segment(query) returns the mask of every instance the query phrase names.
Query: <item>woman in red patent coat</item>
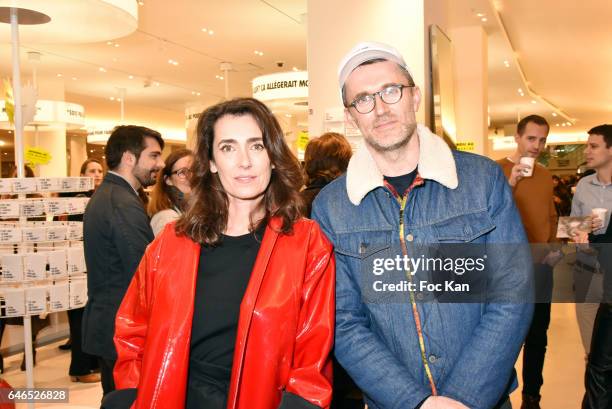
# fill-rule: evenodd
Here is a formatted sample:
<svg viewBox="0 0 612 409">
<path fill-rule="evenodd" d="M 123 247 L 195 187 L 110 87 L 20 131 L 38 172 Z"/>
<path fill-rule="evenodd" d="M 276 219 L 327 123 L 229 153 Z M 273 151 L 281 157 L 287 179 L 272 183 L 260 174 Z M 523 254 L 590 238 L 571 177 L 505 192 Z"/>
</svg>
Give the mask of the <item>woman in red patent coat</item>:
<svg viewBox="0 0 612 409">
<path fill-rule="evenodd" d="M 168 225 L 148 248 L 132 281 L 116 317 L 115 343 L 118 356 L 114 372 L 117 391 L 105 396 L 102 408 L 274 409 L 328 408 L 331 400 L 331 362 L 329 354 L 333 343 L 334 313 L 334 261 L 331 245 L 316 223 L 301 217 L 298 190 L 302 182 L 299 164 L 285 143 L 281 128 L 269 109 L 256 99 L 244 98 L 220 103 L 203 112 L 198 124 L 193 184 L 194 190 L 188 209 L 176 223 Z"/>
</svg>

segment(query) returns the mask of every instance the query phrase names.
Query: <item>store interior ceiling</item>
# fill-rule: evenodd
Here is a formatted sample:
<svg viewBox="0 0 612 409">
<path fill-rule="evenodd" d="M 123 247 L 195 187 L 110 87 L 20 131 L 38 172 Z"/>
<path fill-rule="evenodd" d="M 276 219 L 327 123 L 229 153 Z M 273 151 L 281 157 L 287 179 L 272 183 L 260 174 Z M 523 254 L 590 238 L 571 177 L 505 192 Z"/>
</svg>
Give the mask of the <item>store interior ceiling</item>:
<svg viewBox="0 0 612 409">
<path fill-rule="evenodd" d="M 98 104 L 119 118 L 121 90 L 125 90 L 126 111 L 152 108 L 176 118 L 178 128 L 183 126 L 185 108 L 194 105 L 205 106 L 223 99 L 227 80 L 230 96 L 249 96 L 251 92 L 250 80 L 260 75 L 293 70 L 306 70 L 307 0 L 181 0 L 172 2 L 172 6 L 165 0 L 140 0 L 138 29 L 126 37 L 90 44 L 21 44 L 22 79 L 28 80 L 35 65 L 38 76 L 63 81 L 66 101 L 85 105 Z M 447 0 L 449 26 L 472 26 L 480 23 L 488 35 L 488 60 L 489 108 L 491 128 L 502 128 L 529 113 L 537 113 L 547 117 L 557 133 L 583 133 L 593 126 L 610 121 L 612 109 L 612 46 L 612 7 L 604 0 L 585 0 L 580 2 L 544 0 Z M 9 38 L 0 38 L 0 77 L 11 77 L 11 50 Z M 228 79 L 220 67 L 223 61 L 231 63 Z M 31 53 L 39 53 L 40 61 L 33 60 Z M 296 111 L 304 112 L 304 107 L 295 107 Z"/>
</svg>

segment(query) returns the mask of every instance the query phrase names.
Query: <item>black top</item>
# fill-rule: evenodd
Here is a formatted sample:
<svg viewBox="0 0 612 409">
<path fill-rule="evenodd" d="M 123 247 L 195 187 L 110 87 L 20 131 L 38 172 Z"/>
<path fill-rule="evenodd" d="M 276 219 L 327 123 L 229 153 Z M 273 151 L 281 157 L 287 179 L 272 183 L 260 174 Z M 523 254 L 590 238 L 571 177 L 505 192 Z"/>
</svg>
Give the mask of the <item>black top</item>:
<svg viewBox="0 0 612 409">
<path fill-rule="evenodd" d="M 83 351 L 110 360 L 116 359 L 116 352 L 113 337 L 115 330 L 115 318 L 117 311 L 148 244 L 154 239 L 149 220 L 142 203 L 134 190 L 128 182 L 120 176 L 108 172 L 102 183 L 97 189 L 88 203 L 83 218 L 83 235 L 85 259 L 87 270 L 88 302 L 83 316 L 82 343 Z"/>
<path fill-rule="evenodd" d="M 186 408 L 212 409 L 223 408 L 227 394 L 231 373 L 240 306 L 249 281 L 265 229 L 265 223 L 256 232 L 234 237 L 223 235 L 220 244 L 215 246 L 202 246 L 197 277 L 191 338 L 190 360 Z"/>
<path fill-rule="evenodd" d="M 411 172 L 407 174 L 393 177 L 389 176 L 384 176 L 385 181 L 387 181 L 396 191 L 400 196 L 403 196 L 407 189 L 411 186 L 415 179 L 417 174 L 417 168 Z"/>
</svg>

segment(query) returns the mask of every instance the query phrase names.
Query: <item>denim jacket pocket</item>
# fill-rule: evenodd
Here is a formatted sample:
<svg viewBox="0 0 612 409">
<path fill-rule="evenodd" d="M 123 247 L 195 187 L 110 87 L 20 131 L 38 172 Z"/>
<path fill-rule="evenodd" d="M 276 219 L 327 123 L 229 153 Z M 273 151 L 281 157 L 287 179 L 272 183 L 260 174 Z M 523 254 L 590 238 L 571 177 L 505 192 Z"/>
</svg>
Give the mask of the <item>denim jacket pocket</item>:
<svg viewBox="0 0 612 409">
<path fill-rule="evenodd" d="M 487 233 L 491 231 L 496 227 L 487 211 L 483 210 L 450 217 L 433 225 L 434 233 L 439 242 L 471 242 L 476 240 Z"/>
</svg>

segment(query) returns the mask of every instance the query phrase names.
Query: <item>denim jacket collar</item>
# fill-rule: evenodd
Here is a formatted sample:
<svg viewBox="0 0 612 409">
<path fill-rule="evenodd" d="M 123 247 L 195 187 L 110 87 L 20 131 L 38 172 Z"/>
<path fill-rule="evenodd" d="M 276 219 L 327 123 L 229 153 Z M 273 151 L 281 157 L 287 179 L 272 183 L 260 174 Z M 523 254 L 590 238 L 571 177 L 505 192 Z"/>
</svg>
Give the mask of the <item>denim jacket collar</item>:
<svg viewBox="0 0 612 409">
<path fill-rule="evenodd" d="M 430 131 L 425 125 L 417 124 L 417 135 L 419 139 L 419 146 L 418 173 L 424 179 L 433 180 L 451 189 L 457 188 L 458 181 L 455 161 L 451 150 L 444 140 Z M 370 191 L 383 186 L 384 177 L 378 168 L 373 158 L 363 142 L 362 142 L 354 156 L 350 160 L 347 170 L 347 180 L 346 185 L 348 197 L 353 204 L 357 206 Z"/>
</svg>

